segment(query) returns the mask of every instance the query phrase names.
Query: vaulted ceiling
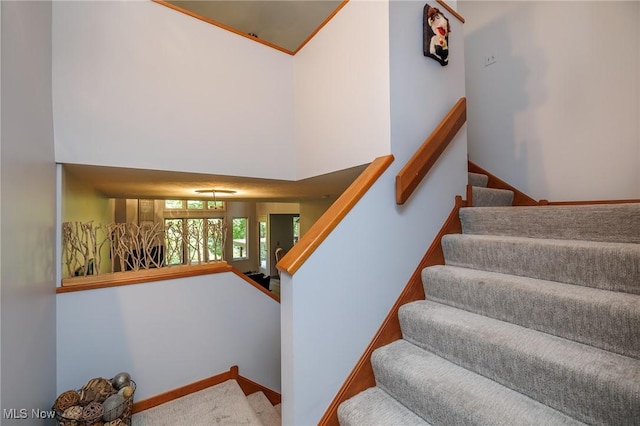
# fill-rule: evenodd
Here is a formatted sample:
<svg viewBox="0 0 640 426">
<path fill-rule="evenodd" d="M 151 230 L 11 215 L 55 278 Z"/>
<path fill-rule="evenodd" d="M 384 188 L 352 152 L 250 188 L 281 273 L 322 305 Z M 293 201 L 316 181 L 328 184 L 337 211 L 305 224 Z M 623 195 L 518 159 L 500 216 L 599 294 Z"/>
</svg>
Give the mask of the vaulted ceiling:
<svg viewBox="0 0 640 426">
<path fill-rule="evenodd" d="M 263 41 L 289 53 L 295 53 L 346 1 L 324 0 L 212 0 L 154 0 L 158 3 L 246 36 L 250 35 L 258 41 Z"/>
</svg>

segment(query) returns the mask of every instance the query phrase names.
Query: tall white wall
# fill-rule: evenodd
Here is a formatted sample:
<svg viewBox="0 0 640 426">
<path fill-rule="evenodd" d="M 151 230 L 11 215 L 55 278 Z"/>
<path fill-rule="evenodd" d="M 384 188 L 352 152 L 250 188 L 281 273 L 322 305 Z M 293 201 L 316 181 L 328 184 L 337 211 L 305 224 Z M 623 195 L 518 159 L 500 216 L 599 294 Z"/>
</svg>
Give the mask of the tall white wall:
<svg viewBox="0 0 640 426">
<path fill-rule="evenodd" d="M 239 374 L 273 390 L 280 392 L 280 307 L 278 303 L 233 273 L 222 273 L 166 281 L 61 294 L 57 295 L 58 374 L 57 392 L 78 388 L 94 377 L 111 377 L 121 371 L 128 371 L 137 383 L 136 400 L 140 400 L 184 386 L 228 370 L 233 365 L 239 365 Z"/>
<path fill-rule="evenodd" d="M 449 48 L 449 65 L 441 66 L 436 60 L 423 56 L 422 28 L 424 3 L 413 1 L 400 1 L 392 0 L 390 10 L 391 29 L 390 33 L 391 91 L 391 136 L 394 156 L 403 165 L 418 148 L 460 98 L 465 96 L 465 76 L 464 37 L 463 24 L 443 8 L 439 7 L 442 13 L 449 19 L 451 30 L 448 40 Z M 457 170 L 457 185 L 466 185 L 466 162 L 461 170 Z M 431 1 L 430 6 L 438 7 L 438 3 Z"/>
<path fill-rule="evenodd" d="M 388 5 L 386 0 L 351 0 L 339 12 L 294 58 L 295 126 L 297 180 L 371 162 L 375 157 L 390 153 L 389 106 L 389 38 Z"/>
<path fill-rule="evenodd" d="M 63 162 L 272 178 L 291 179 L 295 177 L 293 128 L 293 62 L 291 56 L 152 2 L 131 0 L 100 2 L 53 1 L 53 83 L 56 161 Z"/>
<path fill-rule="evenodd" d="M 639 66 L 640 45 L 639 3 L 607 1 L 581 2 L 493 2 L 459 1 L 459 8 L 466 20 L 465 35 L 467 74 L 469 149 L 470 159 L 536 199 L 574 200 L 640 198 L 640 170 L 638 156 L 640 143 Z M 497 63 L 484 67 L 484 56 L 496 53 Z"/>
<path fill-rule="evenodd" d="M 0 193 L 1 197 L 0 228 L 1 236 L 1 328 L 1 405 L 3 425 L 44 425 L 48 422 L 31 417 L 31 409 L 49 410 L 55 398 L 56 366 L 55 301 L 54 262 L 55 190 L 56 174 L 53 160 L 54 152 L 51 101 L 51 2 L 22 2 L 4 1 L 0 3 L 1 63 L 1 130 Z M 29 419 L 13 420 L 4 415 L 5 410 L 26 409 Z"/>
<path fill-rule="evenodd" d="M 408 1 L 392 1 L 388 3 L 390 75 L 389 79 L 391 118 L 389 123 L 392 141 L 392 153 L 397 159 L 354 208 L 293 276 L 283 273 L 281 283 L 282 319 L 282 375 L 283 425 L 305 425 L 316 424 L 368 345 L 453 208 L 455 195 L 464 195 L 466 180 L 467 143 L 465 126 L 459 132 L 434 168 L 405 205 L 395 205 L 395 176 L 408 158 L 433 130 L 460 97 L 464 96 L 464 40 L 462 36 L 462 24 L 449 15 L 453 31 L 450 37 L 450 64 L 444 67 L 422 54 L 422 2 Z"/>
</svg>

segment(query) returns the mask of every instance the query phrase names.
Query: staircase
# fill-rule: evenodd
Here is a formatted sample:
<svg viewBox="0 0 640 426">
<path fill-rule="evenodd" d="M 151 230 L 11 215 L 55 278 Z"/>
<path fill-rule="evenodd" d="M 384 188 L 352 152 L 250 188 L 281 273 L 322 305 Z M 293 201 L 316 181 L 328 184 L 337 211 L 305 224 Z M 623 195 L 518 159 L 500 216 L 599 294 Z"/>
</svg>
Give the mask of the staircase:
<svg viewBox="0 0 640 426">
<path fill-rule="evenodd" d="M 486 188 L 487 176 L 469 174 L 473 207 L 459 209 L 463 233 L 445 235 L 442 240 L 445 264 L 426 268 L 421 272 L 426 298 L 400 307 L 399 316 L 403 338 L 374 351 L 371 358 L 376 384 L 341 404 L 337 412 L 340 425 L 570 425 L 583 424 L 640 425 L 640 204 L 512 207 L 513 192 Z"/>
<path fill-rule="evenodd" d="M 265 426 L 281 426 L 280 404 L 273 406 L 263 392 L 255 392 L 246 397 L 237 381 L 232 379 L 216 385 L 133 415 L 131 426 L 176 426 L 181 425 L 198 426 L 219 425 L 234 426 L 238 425 Z"/>
</svg>

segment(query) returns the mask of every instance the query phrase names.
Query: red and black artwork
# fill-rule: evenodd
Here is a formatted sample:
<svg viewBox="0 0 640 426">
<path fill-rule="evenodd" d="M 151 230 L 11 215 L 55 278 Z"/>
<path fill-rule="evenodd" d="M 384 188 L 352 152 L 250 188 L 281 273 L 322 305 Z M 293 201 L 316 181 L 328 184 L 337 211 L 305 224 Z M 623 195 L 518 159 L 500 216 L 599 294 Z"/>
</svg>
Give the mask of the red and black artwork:
<svg viewBox="0 0 640 426">
<path fill-rule="evenodd" d="M 450 32 L 449 20 L 442 13 L 439 9 L 425 4 L 424 8 L 423 23 L 423 47 L 424 55 L 432 58 L 439 62 L 442 66 L 448 65 L 448 36 Z"/>
</svg>

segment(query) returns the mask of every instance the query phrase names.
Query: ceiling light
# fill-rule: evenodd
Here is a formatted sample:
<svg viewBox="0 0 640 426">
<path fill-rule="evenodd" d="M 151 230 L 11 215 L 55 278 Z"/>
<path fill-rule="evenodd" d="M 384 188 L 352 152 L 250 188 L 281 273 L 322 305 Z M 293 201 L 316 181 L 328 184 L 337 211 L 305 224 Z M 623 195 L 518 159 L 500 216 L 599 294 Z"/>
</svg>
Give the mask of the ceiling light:
<svg viewBox="0 0 640 426">
<path fill-rule="evenodd" d="M 215 197 L 215 194 L 226 194 L 230 195 L 235 194 L 238 192 L 234 190 L 218 189 L 203 189 L 201 190 L 197 190 L 194 192 L 201 193 L 212 193 Z"/>
</svg>

